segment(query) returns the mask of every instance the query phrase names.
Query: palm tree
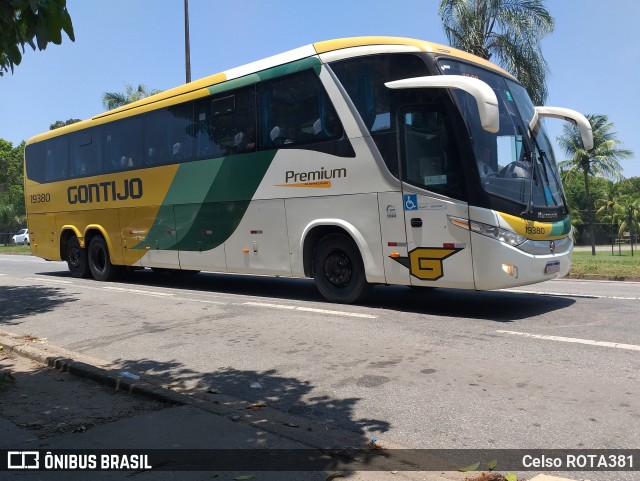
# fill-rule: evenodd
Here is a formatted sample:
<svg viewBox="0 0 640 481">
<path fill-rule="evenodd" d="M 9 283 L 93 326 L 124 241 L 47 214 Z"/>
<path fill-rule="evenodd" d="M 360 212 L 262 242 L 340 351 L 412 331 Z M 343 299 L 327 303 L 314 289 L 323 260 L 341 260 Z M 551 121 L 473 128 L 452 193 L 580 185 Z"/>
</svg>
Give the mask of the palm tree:
<svg viewBox="0 0 640 481">
<path fill-rule="evenodd" d="M 125 92 L 105 92 L 103 95 L 103 105 L 107 110 L 111 110 L 147 97 L 160 92 L 160 90 L 149 90 L 144 84 L 138 84 L 137 89 L 128 83 L 125 87 Z"/>
<path fill-rule="evenodd" d="M 611 254 L 614 255 L 614 247 L 616 236 L 614 232 L 614 227 L 617 222 L 620 215 L 621 204 L 618 194 L 618 184 L 611 181 L 608 182 L 606 195 L 595 200 L 594 205 L 597 210 L 595 214 L 597 219 L 606 222 L 610 222 L 611 228 Z"/>
<path fill-rule="evenodd" d="M 489 60 L 494 56 L 500 65 L 513 74 L 525 87 L 536 105 L 543 105 L 548 95 L 546 80 L 549 69 L 541 51 L 541 39 L 552 32 L 554 28 L 554 20 L 544 5 L 544 0 L 441 0 L 439 12 L 447 38 L 452 46 Z"/>
<path fill-rule="evenodd" d="M 598 115 L 588 114 L 587 118 L 592 126 L 594 142 L 594 148 L 588 151 L 584 148 L 579 130 L 574 124 L 568 124 L 563 127 L 563 133 L 557 140 L 560 146 L 571 159 L 560 162 L 560 168 L 565 171 L 565 177 L 575 175 L 579 172 L 583 175 L 587 208 L 587 220 L 589 224 L 592 247 L 592 255 L 595 255 L 594 218 L 593 211 L 593 204 L 591 200 L 589 188 L 589 176 L 600 176 L 613 180 L 620 180 L 622 168 L 620 161 L 633 155 L 632 151 L 621 148 L 622 142 L 616 139 L 617 133 L 612 131 L 614 124 L 608 121 L 607 115 Z"/>
<path fill-rule="evenodd" d="M 640 230 L 640 200 L 629 197 L 625 197 L 622 203 L 621 216 L 622 221 L 620 225 L 618 234 L 621 238 L 627 230 L 630 235 L 631 254 L 633 257 L 634 253 L 633 247 L 634 239 Z"/>
</svg>

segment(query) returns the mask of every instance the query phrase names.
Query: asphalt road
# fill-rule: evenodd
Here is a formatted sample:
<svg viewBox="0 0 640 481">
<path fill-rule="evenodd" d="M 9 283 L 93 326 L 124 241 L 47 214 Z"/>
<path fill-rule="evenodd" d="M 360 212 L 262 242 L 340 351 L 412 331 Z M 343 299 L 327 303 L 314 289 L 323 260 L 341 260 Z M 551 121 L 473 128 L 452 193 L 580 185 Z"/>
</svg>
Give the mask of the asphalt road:
<svg viewBox="0 0 640 481">
<path fill-rule="evenodd" d="M 263 401 L 276 408 L 306 417 L 330 431 L 337 426 L 412 448 L 639 448 L 640 444 L 640 283 L 559 280 L 519 289 L 490 292 L 470 292 L 445 289 L 427 290 L 379 286 L 366 305 L 348 306 L 329 304 L 319 296 L 312 281 L 238 275 L 200 274 L 189 277 L 137 272 L 122 283 L 103 283 L 70 277 L 65 264 L 20 256 L 0 256 L 0 329 L 47 339 L 50 343 L 118 364 L 128 371 L 165 378 L 177 386 L 216 391 L 251 401 Z"/>
</svg>

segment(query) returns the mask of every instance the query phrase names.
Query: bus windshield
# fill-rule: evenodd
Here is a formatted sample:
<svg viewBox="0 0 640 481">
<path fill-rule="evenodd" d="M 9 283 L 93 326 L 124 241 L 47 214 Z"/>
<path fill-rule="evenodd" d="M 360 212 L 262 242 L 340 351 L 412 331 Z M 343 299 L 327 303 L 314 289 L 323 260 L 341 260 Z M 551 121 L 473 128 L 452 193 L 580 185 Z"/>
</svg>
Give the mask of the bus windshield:
<svg viewBox="0 0 640 481">
<path fill-rule="evenodd" d="M 552 209 L 565 208 L 562 186 L 548 136 L 544 127 L 539 120 L 534 126 L 531 122 L 535 115 L 535 109 L 525 89 L 517 83 L 499 75 L 469 64 L 449 59 L 439 59 L 439 67 L 444 75 L 462 75 L 480 79 L 492 87 L 498 99 L 500 130 L 494 135 L 482 129 L 477 109 L 474 104 L 475 100 L 467 93 L 456 89 L 452 91 L 467 123 L 473 142 L 473 146 L 477 162 L 477 169 L 482 188 L 487 194 L 515 202 L 524 206 L 531 214 L 542 209 Z"/>
</svg>

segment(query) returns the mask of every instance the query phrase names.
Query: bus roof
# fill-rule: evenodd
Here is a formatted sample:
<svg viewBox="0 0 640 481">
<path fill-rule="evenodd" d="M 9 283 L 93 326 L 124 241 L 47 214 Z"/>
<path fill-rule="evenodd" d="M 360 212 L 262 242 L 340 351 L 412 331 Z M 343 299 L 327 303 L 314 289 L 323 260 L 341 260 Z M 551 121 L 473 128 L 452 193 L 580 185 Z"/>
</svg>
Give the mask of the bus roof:
<svg viewBox="0 0 640 481">
<path fill-rule="evenodd" d="M 469 61 L 513 78 L 511 74 L 485 59 L 451 47 L 416 39 L 384 36 L 370 36 L 344 38 L 318 42 L 203 78 L 159 93 L 115 109 L 96 115 L 89 119 L 34 136 L 27 141 L 27 145 L 61 135 L 147 111 L 210 95 L 210 87 L 229 81 L 310 57 L 331 53 L 334 60 L 339 59 L 343 50 L 345 58 L 352 55 L 348 50 L 366 48 L 360 55 L 390 52 L 389 47 L 407 48 L 411 50 L 445 55 Z"/>
</svg>

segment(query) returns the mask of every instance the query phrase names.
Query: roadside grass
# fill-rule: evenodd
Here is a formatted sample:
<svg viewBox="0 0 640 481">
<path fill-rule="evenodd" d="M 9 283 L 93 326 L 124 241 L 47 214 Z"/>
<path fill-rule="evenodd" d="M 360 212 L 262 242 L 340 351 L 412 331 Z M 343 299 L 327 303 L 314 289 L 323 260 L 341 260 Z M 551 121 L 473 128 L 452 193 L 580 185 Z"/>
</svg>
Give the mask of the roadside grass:
<svg viewBox="0 0 640 481">
<path fill-rule="evenodd" d="M 579 277 L 600 276 L 604 278 L 617 280 L 628 279 L 635 279 L 640 280 L 640 252 L 634 250 L 634 256 L 631 256 L 631 251 L 628 249 L 620 251 L 616 248 L 613 255 L 608 251 L 597 251 L 596 256 L 592 256 L 590 252 L 573 252 L 572 265 L 568 277 Z"/>
<path fill-rule="evenodd" d="M 20 245 L 0 245 L 0 254 L 10 254 L 27 255 L 31 254 L 30 246 Z"/>
</svg>

